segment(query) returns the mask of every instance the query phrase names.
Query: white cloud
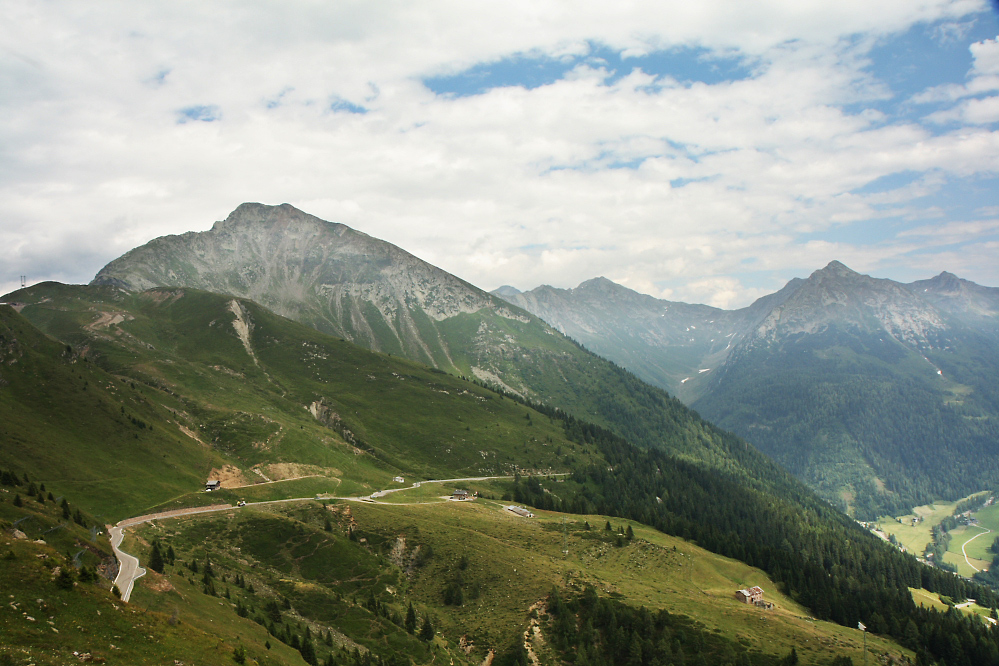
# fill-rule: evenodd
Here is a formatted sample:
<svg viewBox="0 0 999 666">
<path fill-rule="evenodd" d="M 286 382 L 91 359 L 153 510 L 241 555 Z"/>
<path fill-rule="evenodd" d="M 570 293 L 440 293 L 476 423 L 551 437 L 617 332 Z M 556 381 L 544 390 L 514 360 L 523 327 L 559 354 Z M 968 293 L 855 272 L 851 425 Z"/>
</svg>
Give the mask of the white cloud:
<svg viewBox="0 0 999 666">
<path fill-rule="evenodd" d="M 972 69 L 968 72 L 968 81 L 963 84 L 947 84 L 930 88 L 914 96 L 913 102 L 923 104 L 947 101 L 954 101 L 967 97 L 999 90 L 999 38 L 970 44 L 969 49 L 973 59 Z"/>
<path fill-rule="evenodd" d="M 801 236 L 891 215 L 926 215 L 909 203 L 952 178 L 999 171 L 999 138 L 986 128 L 961 127 L 939 135 L 916 123 L 888 124 L 882 113 L 843 109 L 889 98 L 891 92 L 865 69 L 867 51 L 876 40 L 926 20 L 959 19 L 983 8 L 980 1 L 922 0 L 734 3 L 580 3 L 348 2 L 291 5 L 263 2 L 185 4 L 104 2 L 75 5 L 12 0 L 0 14 L 0 283 L 27 272 L 32 279 L 88 280 L 104 263 L 155 235 L 205 229 L 243 201 L 285 202 L 391 241 L 487 289 L 511 282 L 524 289 L 544 282 L 569 287 L 600 273 L 659 295 L 665 290 L 710 302 L 740 305 L 759 293 L 733 277 L 751 260 L 764 271 L 809 271 L 835 258 L 874 268 L 918 248 L 918 237 L 902 240 L 894 249 L 805 244 Z M 742 81 L 690 85 L 636 71 L 612 83 L 607 70 L 581 64 L 562 80 L 531 89 L 501 87 L 473 97 L 437 97 L 419 82 L 520 53 L 569 60 L 588 53 L 592 42 L 635 56 L 679 44 L 746 58 L 753 75 Z M 903 189 L 877 194 L 851 193 L 883 176 L 905 170 L 932 174 Z M 994 41 L 974 45 L 975 71 L 967 86 L 996 76 Z M 980 126 L 995 114 L 986 100 L 966 100 L 950 121 Z"/>
</svg>

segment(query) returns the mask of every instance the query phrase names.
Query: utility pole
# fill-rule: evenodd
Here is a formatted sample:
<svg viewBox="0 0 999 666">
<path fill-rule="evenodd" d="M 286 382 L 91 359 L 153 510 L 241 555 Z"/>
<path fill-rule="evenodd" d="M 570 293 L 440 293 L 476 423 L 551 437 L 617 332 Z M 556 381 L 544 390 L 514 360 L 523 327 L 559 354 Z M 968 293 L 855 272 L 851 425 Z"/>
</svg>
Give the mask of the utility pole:
<svg viewBox="0 0 999 666">
<path fill-rule="evenodd" d="M 21 274 L 20 279 L 20 286 L 22 289 L 26 287 L 26 276 Z"/>
<path fill-rule="evenodd" d="M 862 631 L 864 638 L 864 662 L 865 666 L 866 666 L 867 660 L 866 637 L 866 627 L 863 623 L 858 621 L 858 628 Z"/>
<path fill-rule="evenodd" d="M 563 537 L 563 546 L 562 550 L 564 558 L 567 557 L 568 551 L 567 539 L 566 524 L 566 520 L 564 516 L 562 517 Z"/>
</svg>

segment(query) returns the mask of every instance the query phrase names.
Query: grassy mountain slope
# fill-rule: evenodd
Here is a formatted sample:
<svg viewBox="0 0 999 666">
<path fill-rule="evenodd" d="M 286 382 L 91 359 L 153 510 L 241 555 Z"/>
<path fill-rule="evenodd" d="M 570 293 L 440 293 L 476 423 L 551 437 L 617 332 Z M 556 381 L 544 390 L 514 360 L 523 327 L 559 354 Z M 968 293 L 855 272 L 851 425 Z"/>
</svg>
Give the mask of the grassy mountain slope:
<svg viewBox="0 0 999 666">
<path fill-rule="evenodd" d="M 251 302 L 188 289 L 156 289 L 136 294 L 109 287 L 48 284 L 15 293 L 12 297 L 27 304 L 21 314 L 93 359 L 104 371 L 161 396 L 143 416 L 172 422 L 153 428 L 153 433 L 182 439 L 189 448 L 201 442 L 212 447 L 215 467 L 203 466 L 203 475 L 232 464 L 239 484 L 266 478 L 319 474 L 361 488 L 384 482 L 401 470 L 436 478 L 512 473 L 516 469 L 550 470 L 585 463 L 593 454 L 566 440 L 558 424 L 468 381 L 393 356 L 373 353 L 279 316 Z M 572 354 L 562 351 L 562 342 L 525 321 L 480 319 L 476 329 L 491 324 L 511 335 L 537 339 L 532 357 L 525 362 L 522 349 L 503 351 L 520 356 L 521 368 L 533 368 L 536 385 L 557 387 L 593 412 L 612 415 L 625 436 L 725 472 L 774 493 L 786 494 L 791 478 L 766 457 L 704 421 L 673 398 L 571 344 Z"/>
<path fill-rule="evenodd" d="M 712 663 L 734 663 L 742 652 L 759 664 L 772 663 L 795 645 L 807 663 L 822 663 L 830 652 L 861 659 L 858 633 L 828 623 L 803 620 L 808 612 L 780 593 L 762 572 L 637 524 L 617 521 L 611 533 L 603 529 L 607 516 L 574 516 L 565 528 L 569 554 L 564 556 L 561 517 L 542 513 L 532 520 L 518 517 L 505 510 L 501 503 L 484 500 L 469 504 L 444 503 L 413 506 L 310 504 L 249 510 L 228 516 L 188 518 L 143 528 L 134 538 L 148 542 L 155 538 L 171 543 L 182 561 L 211 559 L 218 575 L 244 570 L 254 592 L 230 583 L 228 603 L 250 607 L 249 619 L 260 613 L 269 595 L 290 600 L 279 626 L 309 625 L 313 636 L 348 625 L 365 626 L 365 631 L 337 637 L 332 647 L 317 645 L 321 660 L 327 652 L 342 654 L 342 645 L 378 650 L 386 644 L 399 646 L 419 662 L 433 655 L 392 621 L 403 619 L 411 602 L 420 621 L 426 616 L 453 651 L 456 637 L 462 637 L 468 652 L 450 653 L 456 660 L 478 663 L 496 646 L 501 660 L 509 642 L 532 624 L 528 608 L 537 607 L 544 618 L 546 599 L 554 586 L 568 597 L 591 585 L 605 596 L 679 615 L 685 627 L 680 640 L 689 660 L 701 652 Z M 180 596 L 203 596 L 199 580 L 183 564 L 167 568 L 165 579 L 175 587 L 165 592 L 158 576 L 141 583 L 134 603 L 165 613 L 181 602 Z M 778 608 L 762 619 L 759 611 L 736 602 L 731 590 L 753 584 L 763 585 Z M 540 637 L 529 642 L 545 663 L 557 658 L 543 625 Z M 620 548 L 616 544 L 617 528 L 632 525 L 636 537 Z M 450 588 L 462 590 L 462 603 L 442 603 Z M 206 535 L 219 535 L 218 541 L 238 546 L 239 559 L 231 547 L 218 547 Z M 331 516 L 334 529 L 325 532 L 323 522 Z M 877 648 L 898 653 L 898 649 L 882 642 Z"/>
<path fill-rule="evenodd" d="M 172 409 L 181 409 L 182 403 L 173 395 L 109 372 L 90 362 L 76 349 L 48 338 L 9 307 L 0 307 L 0 432 L 0 467 L 15 467 L 35 475 L 41 474 L 71 495 L 85 499 L 89 508 L 102 518 L 117 520 L 136 508 L 136 497 L 149 497 L 161 501 L 189 491 L 203 481 L 209 470 L 223 459 L 214 451 L 201 446 L 169 425 Z"/>
<path fill-rule="evenodd" d="M 516 469 L 549 469 L 563 465 L 573 448 L 551 422 L 527 419 L 529 410 L 476 385 L 402 359 L 376 354 L 277 316 L 255 304 L 191 290 L 160 290 L 134 295 L 114 289 L 45 284 L 18 296 L 29 303 L 19 315 L 3 307 L 11 332 L 32 336 L 16 343 L 17 362 L 4 368 L 13 445 L 3 453 L 30 471 L 62 469 L 68 479 L 84 468 L 104 495 L 114 479 L 123 477 L 120 494 L 112 493 L 119 518 L 198 490 L 213 470 L 227 476 L 226 485 L 248 485 L 256 481 L 315 475 L 328 479 L 324 488 L 347 494 L 387 482 L 400 471 L 435 478 L 511 473 Z M 182 459 L 189 463 L 168 482 L 157 480 L 158 472 Z M 64 342 L 59 344 L 45 338 L 23 318 L 33 319 Z M 84 353 L 53 363 L 68 345 Z M 36 365 L 53 378 L 39 383 Z M 245 325 L 247 347 L 234 324 Z M 56 405 L 66 405 L 57 418 L 50 415 Z M 60 391 L 55 398 L 42 392 L 45 387 Z"/>
</svg>

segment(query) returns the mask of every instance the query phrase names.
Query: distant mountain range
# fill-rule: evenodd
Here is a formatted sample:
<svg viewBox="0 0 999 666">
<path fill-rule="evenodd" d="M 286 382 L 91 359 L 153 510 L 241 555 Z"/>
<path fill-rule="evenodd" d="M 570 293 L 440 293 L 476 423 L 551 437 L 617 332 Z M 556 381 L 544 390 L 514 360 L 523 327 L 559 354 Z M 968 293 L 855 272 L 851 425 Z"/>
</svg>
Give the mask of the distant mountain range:
<svg viewBox="0 0 999 666">
<path fill-rule="evenodd" d="M 506 287 L 493 293 L 537 315 L 583 345 L 683 399 L 710 420 L 745 437 L 834 502 L 865 518 L 943 497 L 953 498 L 994 485 L 999 466 L 999 386 L 994 378 L 999 366 L 999 289 L 981 286 L 947 273 L 909 284 L 862 275 L 835 261 L 804 280 L 794 279 L 779 291 L 736 311 L 654 299 L 599 277 L 571 290 L 543 286 L 525 293 Z"/>
</svg>

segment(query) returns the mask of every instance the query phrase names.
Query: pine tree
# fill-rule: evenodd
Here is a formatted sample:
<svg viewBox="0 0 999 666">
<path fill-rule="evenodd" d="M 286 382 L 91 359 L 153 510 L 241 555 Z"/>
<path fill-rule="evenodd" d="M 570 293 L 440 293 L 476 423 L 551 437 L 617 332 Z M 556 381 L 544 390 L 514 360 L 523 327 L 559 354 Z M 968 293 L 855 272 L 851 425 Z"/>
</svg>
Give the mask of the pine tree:
<svg viewBox="0 0 999 666">
<path fill-rule="evenodd" d="M 415 611 L 411 602 L 409 603 L 404 625 L 407 632 L 412 634 L 416 631 L 417 621 Z"/>
<path fill-rule="evenodd" d="M 433 639 L 434 635 L 434 630 L 432 625 L 429 619 L 429 617 L 425 616 L 420 632 L 419 637 L 425 641 L 429 641 Z"/>
<path fill-rule="evenodd" d="M 317 666 L 318 662 L 313 643 L 308 634 L 308 627 L 305 632 L 307 632 L 301 643 L 300 652 L 305 662 L 313 666 Z"/>
<path fill-rule="evenodd" d="M 69 505 L 67 500 L 64 497 L 61 503 L 62 513 L 63 519 L 69 519 L 71 515 Z"/>
<path fill-rule="evenodd" d="M 74 584 L 74 578 L 67 567 L 62 567 L 56 581 L 57 586 L 62 589 L 72 589 Z"/>
<path fill-rule="evenodd" d="M 15 497 L 13 501 L 13 505 L 18 508 L 23 507 L 23 502 L 19 494 L 15 494 Z"/>
<path fill-rule="evenodd" d="M 159 543 L 158 541 L 154 541 L 153 544 L 148 565 L 150 569 L 158 573 L 162 574 L 164 570 L 164 562 Z"/>
</svg>

